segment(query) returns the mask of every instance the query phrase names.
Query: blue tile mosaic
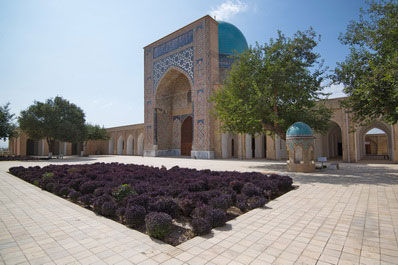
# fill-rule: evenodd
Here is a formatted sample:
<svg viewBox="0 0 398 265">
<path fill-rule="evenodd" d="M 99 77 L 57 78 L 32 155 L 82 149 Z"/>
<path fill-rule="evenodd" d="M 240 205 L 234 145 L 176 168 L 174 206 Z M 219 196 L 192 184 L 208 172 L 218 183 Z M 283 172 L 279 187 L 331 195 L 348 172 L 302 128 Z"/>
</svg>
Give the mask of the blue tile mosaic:
<svg viewBox="0 0 398 265">
<path fill-rule="evenodd" d="M 173 39 L 153 48 L 153 59 L 157 58 L 161 56 L 177 49 L 190 43 L 192 43 L 193 39 L 193 31 L 191 30 Z"/>
<path fill-rule="evenodd" d="M 193 47 L 190 47 L 177 53 L 173 54 L 154 62 L 153 69 L 154 72 L 153 77 L 153 85 L 155 89 L 163 74 L 167 71 L 170 66 L 174 66 L 181 69 L 190 77 L 193 83 L 194 67 L 193 58 L 194 56 Z"/>
</svg>

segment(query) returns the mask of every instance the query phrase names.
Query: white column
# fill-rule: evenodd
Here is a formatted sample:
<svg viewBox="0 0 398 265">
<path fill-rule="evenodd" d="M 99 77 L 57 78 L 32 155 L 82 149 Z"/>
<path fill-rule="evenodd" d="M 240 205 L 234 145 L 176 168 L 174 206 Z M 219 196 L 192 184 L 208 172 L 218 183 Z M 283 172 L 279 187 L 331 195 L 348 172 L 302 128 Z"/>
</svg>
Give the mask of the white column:
<svg viewBox="0 0 398 265">
<path fill-rule="evenodd" d="M 263 140 L 263 135 L 259 135 L 255 137 L 255 157 L 258 158 L 262 158 L 263 156 L 263 152 L 264 154 L 263 149 L 264 149 Z"/>
<path fill-rule="evenodd" d="M 224 133 L 223 132 L 221 139 L 222 156 L 223 159 L 228 158 L 228 135 Z"/>
<path fill-rule="evenodd" d="M 280 160 L 281 158 L 280 142 L 281 140 L 279 136 L 277 135 L 275 135 L 275 148 L 276 160 Z"/>
<path fill-rule="evenodd" d="M 246 159 L 252 159 L 252 135 L 248 134 L 247 133 L 245 137 L 246 147 Z"/>
</svg>

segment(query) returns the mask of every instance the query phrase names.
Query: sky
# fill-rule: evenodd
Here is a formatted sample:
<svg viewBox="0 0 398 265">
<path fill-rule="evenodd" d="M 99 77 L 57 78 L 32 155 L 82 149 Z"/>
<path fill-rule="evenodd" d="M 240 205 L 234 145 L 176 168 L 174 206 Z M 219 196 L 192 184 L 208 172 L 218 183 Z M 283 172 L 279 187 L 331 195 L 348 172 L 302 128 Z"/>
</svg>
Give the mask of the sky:
<svg viewBox="0 0 398 265">
<path fill-rule="evenodd" d="M 345 31 L 349 21 L 358 19 L 360 7 L 366 7 L 365 1 L 355 0 L 336 0 L 332 1 L 320 0 L 196 0 L 185 1 L 179 0 L 155 1 L 115 0 L 111 1 L 89 0 L 0 0 L 0 106 L 9 102 L 11 110 L 16 116 L 35 101 L 44 101 L 49 98 L 60 96 L 76 104 L 84 110 L 87 122 L 107 127 L 111 127 L 144 122 L 144 96 L 143 47 L 184 26 L 208 14 L 221 20 L 232 23 L 241 30 L 250 45 L 257 43 L 262 44 L 277 36 L 277 31 L 281 30 L 286 36 L 291 36 L 298 30 L 305 30 L 312 26 L 321 37 L 321 41 L 316 49 L 325 61 L 325 65 L 332 69 L 336 66 L 336 62 L 343 61 L 349 49 L 338 41 L 339 34 Z M 333 93 L 331 97 L 343 97 L 342 86 L 334 86 L 325 91 Z"/>
</svg>

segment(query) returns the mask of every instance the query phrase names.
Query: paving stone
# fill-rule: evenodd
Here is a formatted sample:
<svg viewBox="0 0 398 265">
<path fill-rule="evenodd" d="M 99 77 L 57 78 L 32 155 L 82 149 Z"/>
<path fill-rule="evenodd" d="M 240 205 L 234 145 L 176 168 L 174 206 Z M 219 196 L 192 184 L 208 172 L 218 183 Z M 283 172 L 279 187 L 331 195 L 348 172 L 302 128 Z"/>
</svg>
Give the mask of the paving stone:
<svg viewBox="0 0 398 265">
<path fill-rule="evenodd" d="M 23 165 L 46 165 L 48 161 L 32 162 L 0 162 L 0 264 L 26 263 L 33 264 L 162 264 L 264 264 L 316 264 L 367 264 L 398 264 L 398 165 L 392 164 L 381 165 L 347 164 L 341 163 L 341 170 L 329 170 L 307 174 L 280 172 L 292 176 L 298 188 L 268 203 L 267 208 L 253 210 L 229 222 L 231 230 L 215 229 L 211 237 L 198 237 L 177 247 L 165 246 L 142 234 L 53 195 L 6 173 L 10 166 Z M 134 162 L 140 164 L 171 167 L 175 165 L 207 169 L 249 171 L 258 170 L 271 172 L 278 161 L 249 161 L 197 160 L 162 158 L 122 157 L 118 156 L 100 157 L 93 156 L 92 162 Z"/>
</svg>

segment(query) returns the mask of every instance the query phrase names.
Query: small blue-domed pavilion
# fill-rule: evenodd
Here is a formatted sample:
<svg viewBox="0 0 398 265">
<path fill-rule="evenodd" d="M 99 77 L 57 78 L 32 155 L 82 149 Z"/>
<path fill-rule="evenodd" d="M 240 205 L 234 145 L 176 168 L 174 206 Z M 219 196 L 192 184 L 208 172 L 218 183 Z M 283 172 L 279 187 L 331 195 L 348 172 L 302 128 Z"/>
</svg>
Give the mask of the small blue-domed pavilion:
<svg viewBox="0 0 398 265">
<path fill-rule="evenodd" d="M 288 153 L 288 170 L 295 172 L 311 172 L 315 171 L 314 152 L 314 137 L 312 129 L 306 123 L 300 122 L 296 122 L 288 128 L 286 135 L 286 141 Z"/>
</svg>

